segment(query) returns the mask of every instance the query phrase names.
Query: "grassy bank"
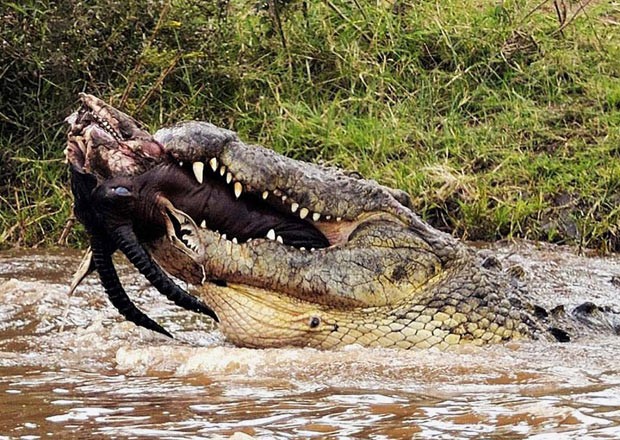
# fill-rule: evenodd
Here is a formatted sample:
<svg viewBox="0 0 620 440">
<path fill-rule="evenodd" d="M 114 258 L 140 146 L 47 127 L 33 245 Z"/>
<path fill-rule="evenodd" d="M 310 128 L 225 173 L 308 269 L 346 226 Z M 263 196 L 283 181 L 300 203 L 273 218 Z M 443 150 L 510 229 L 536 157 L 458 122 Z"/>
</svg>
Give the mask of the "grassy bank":
<svg viewBox="0 0 620 440">
<path fill-rule="evenodd" d="M 574 243 L 606 250 L 620 250 L 620 5 L 614 2 L 524 1 L 487 2 L 470 0 L 361 2 L 353 0 L 300 1 L 219 1 L 178 0 L 170 2 L 98 0 L 87 7 L 81 2 L 28 1 L 4 4 L 0 34 L 0 246 L 28 246 L 61 242 L 77 246 L 83 238 L 80 227 L 65 231 L 71 205 L 68 175 L 61 158 L 64 145 L 63 119 L 75 106 L 77 92 L 84 90 L 110 101 L 155 128 L 189 118 L 206 120 L 239 132 L 241 137 L 300 159 L 321 161 L 354 169 L 385 184 L 404 189 L 413 195 L 418 212 L 435 226 L 465 238 L 488 240 L 516 237 Z"/>
</svg>

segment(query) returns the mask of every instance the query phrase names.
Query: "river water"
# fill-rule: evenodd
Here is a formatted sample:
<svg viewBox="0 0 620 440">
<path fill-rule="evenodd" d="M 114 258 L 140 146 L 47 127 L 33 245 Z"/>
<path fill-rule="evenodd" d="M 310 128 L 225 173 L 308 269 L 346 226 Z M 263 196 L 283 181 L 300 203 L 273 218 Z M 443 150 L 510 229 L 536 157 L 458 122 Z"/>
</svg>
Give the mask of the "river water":
<svg viewBox="0 0 620 440">
<path fill-rule="evenodd" d="M 174 342 L 122 320 L 111 306 L 93 275 L 70 298 L 67 293 L 71 276 L 81 257 L 74 251 L 31 251 L 0 252 L 0 439 L 77 438 L 151 438 L 174 439 L 225 438 L 389 438 L 620 439 L 620 336 L 610 336 L 580 339 L 570 343 L 521 342 L 487 347 L 466 347 L 454 352 L 406 351 L 352 347 L 329 352 L 306 349 L 242 350 L 227 344 L 208 320 L 178 309 L 166 301 L 121 260 L 121 277 L 129 294 L 141 308 L 176 336 Z M 577 304 L 590 299 L 600 305 L 620 306 L 620 257 L 577 256 L 573 249 L 527 243 L 491 245 L 505 265 L 521 265 L 541 305 Z"/>
</svg>

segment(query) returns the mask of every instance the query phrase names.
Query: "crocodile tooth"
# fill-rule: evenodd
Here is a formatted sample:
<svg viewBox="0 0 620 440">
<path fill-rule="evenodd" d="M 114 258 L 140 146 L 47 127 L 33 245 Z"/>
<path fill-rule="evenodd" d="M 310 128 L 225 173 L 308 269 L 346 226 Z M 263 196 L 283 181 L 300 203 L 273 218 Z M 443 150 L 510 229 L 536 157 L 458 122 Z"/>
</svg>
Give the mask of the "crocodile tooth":
<svg viewBox="0 0 620 440">
<path fill-rule="evenodd" d="M 273 191 L 274 195 L 278 197 L 282 195 L 282 192 L 280 190 L 276 189 Z"/>
<path fill-rule="evenodd" d="M 200 226 L 201 228 L 205 228 L 207 227 L 206 224 L 206 220 L 203 219 L 201 223 L 200 222 Z"/>
<path fill-rule="evenodd" d="M 342 217 L 336 217 L 336 221 L 339 222 L 342 220 Z"/>
<path fill-rule="evenodd" d="M 286 195 L 282 195 L 281 199 L 283 203 L 284 202 L 287 200 L 287 196 Z"/>
<path fill-rule="evenodd" d="M 203 176 L 204 170 L 204 163 L 200 162 L 197 161 L 192 164 L 192 167 L 195 177 L 199 184 L 202 184 L 204 179 L 203 180 L 204 174 Z"/>
<path fill-rule="evenodd" d="M 275 240 L 276 238 L 275 232 L 274 229 L 270 229 L 267 234 L 266 237 L 271 240 Z"/>
<path fill-rule="evenodd" d="M 300 251 L 304 251 L 307 249 L 304 247 L 300 247 L 299 249 Z"/>
<path fill-rule="evenodd" d="M 210 159 L 209 163 L 214 173 L 215 172 L 216 172 L 218 167 L 218 163 L 217 158 L 213 157 L 214 158 Z"/>
<path fill-rule="evenodd" d="M 282 244 L 283 244 L 283 238 L 281 236 L 277 236 L 276 239 L 276 241 Z"/>
<path fill-rule="evenodd" d="M 225 234 L 223 234 L 221 235 L 222 239 L 226 240 L 227 239 L 227 235 Z"/>
<path fill-rule="evenodd" d="M 326 220 L 330 220 L 331 219 L 331 215 L 327 215 L 325 218 Z"/>
<path fill-rule="evenodd" d="M 315 222 L 320 220 L 321 214 L 316 212 L 312 214 L 312 218 Z"/>
<path fill-rule="evenodd" d="M 238 244 L 238 241 L 236 237 L 235 236 L 232 240 L 232 241 L 234 244 Z"/>
<path fill-rule="evenodd" d="M 234 193 L 236 198 L 238 199 L 242 193 L 243 189 L 243 187 L 241 183 L 239 182 L 235 182 L 234 185 Z"/>
<path fill-rule="evenodd" d="M 297 203 L 292 203 L 291 206 L 291 211 L 294 213 L 298 210 L 299 206 L 299 204 Z"/>
<path fill-rule="evenodd" d="M 226 172 L 226 166 L 223 165 L 221 166 L 219 171 L 221 176 L 224 176 Z"/>
<path fill-rule="evenodd" d="M 226 183 L 229 184 L 232 182 L 232 175 L 229 171 L 226 175 Z"/>
<path fill-rule="evenodd" d="M 299 215 L 301 219 L 305 219 L 309 213 L 309 210 L 306 208 L 302 208 L 300 211 Z"/>
<path fill-rule="evenodd" d="M 179 167 L 183 167 L 184 162 L 183 161 L 179 161 Z"/>
<path fill-rule="evenodd" d="M 264 200 L 266 200 L 268 198 L 269 194 L 269 192 L 268 191 L 264 191 L 262 194 L 263 201 Z"/>
</svg>

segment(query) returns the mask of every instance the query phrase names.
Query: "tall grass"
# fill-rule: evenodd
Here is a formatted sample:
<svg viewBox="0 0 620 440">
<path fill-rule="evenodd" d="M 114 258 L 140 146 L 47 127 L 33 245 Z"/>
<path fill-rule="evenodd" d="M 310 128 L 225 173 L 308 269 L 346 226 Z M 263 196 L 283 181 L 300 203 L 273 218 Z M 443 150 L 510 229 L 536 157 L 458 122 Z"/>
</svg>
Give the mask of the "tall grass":
<svg viewBox="0 0 620 440">
<path fill-rule="evenodd" d="M 509 236 L 573 243 L 605 250 L 620 250 L 620 6 L 612 2 L 438 0 L 361 2 L 353 0 L 230 1 L 176 0 L 171 2 L 98 0 L 90 3 L 31 0 L 6 4 L 0 36 L 4 70 L 0 71 L 0 202 L 0 246 L 51 244 L 60 240 L 77 246 L 82 239 L 79 228 L 63 235 L 70 212 L 70 196 L 62 156 L 64 137 L 62 120 L 75 105 L 77 91 L 86 90 L 116 104 L 154 128 L 186 119 L 204 119 L 239 132 L 241 137 L 299 159 L 321 161 L 359 170 L 366 176 L 410 192 L 419 213 L 437 227 L 469 239 L 492 240 Z"/>
</svg>

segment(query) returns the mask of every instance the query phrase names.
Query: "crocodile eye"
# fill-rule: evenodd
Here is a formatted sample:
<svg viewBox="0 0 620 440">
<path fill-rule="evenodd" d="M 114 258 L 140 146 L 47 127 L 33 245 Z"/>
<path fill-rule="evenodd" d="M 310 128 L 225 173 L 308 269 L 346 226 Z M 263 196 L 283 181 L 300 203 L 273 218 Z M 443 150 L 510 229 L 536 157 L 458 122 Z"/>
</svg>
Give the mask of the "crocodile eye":
<svg viewBox="0 0 620 440">
<path fill-rule="evenodd" d="M 118 186 L 113 189 L 115 195 L 122 196 L 130 196 L 131 194 L 130 190 L 127 188 L 122 186 Z"/>
<path fill-rule="evenodd" d="M 315 328 L 319 326 L 320 324 L 320 318 L 319 318 L 315 316 L 310 319 L 309 324 L 310 328 Z"/>
</svg>

